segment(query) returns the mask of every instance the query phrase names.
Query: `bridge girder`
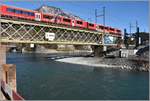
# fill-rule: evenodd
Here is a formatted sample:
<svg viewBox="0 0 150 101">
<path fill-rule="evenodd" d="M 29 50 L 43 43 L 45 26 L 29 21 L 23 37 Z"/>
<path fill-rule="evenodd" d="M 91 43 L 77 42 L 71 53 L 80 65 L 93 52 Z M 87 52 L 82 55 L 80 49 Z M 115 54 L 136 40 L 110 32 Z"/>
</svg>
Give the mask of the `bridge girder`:
<svg viewBox="0 0 150 101">
<path fill-rule="evenodd" d="M 3 43 L 27 43 L 44 44 L 64 44 L 81 45 L 102 45 L 102 33 L 98 32 L 90 31 L 79 29 L 68 28 L 60 27 L 48 24 L 45 24 L 37 22 L 33 22 L 17 21 L 5 19 L 0 19 L 0 24 L 1 22 L 0 29 L 0 41 Z M 53 41 L 49 41 L 45 39 L 45 32 L 48 32 L 55 33 L 55 38 Z"/>
</svg>

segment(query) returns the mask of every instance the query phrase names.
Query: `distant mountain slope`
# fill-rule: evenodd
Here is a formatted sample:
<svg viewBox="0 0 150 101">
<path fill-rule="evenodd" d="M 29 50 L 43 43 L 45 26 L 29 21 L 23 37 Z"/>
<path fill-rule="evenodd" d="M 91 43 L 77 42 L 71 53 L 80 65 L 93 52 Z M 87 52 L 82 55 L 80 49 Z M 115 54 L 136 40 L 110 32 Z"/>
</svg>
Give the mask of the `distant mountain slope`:
<svg viewBox="0 0 150 101">
<path fill-rule="evenodd" d="M 84 20 L 82 19 L 78 16 L 75 15 L 71 13 L 68 13 L 59 8 L 51 6 L 44 5 L 42 6 L 36 10 L 43 13 L 56 14 L 54 15 L 59 15 L 69 18 L 79 20 Z"/>
</svg>

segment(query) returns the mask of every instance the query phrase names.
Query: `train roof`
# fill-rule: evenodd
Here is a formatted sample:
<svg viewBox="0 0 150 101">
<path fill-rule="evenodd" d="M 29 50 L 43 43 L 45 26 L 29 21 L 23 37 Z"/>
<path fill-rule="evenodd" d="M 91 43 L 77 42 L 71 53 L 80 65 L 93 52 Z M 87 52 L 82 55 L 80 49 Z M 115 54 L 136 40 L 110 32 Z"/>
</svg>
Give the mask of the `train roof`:
<svg viewBox="0 0 150 101">
<path fill-rule="evenodd" d="M 23 10 L 28 11 L 37 12 L 39 12 L 34 10 L 23 8 L 12 6 L 7 5 L 3 4 L 1 5 L 0 6 L 4 6 L 13 8 Z"/>
</svg>

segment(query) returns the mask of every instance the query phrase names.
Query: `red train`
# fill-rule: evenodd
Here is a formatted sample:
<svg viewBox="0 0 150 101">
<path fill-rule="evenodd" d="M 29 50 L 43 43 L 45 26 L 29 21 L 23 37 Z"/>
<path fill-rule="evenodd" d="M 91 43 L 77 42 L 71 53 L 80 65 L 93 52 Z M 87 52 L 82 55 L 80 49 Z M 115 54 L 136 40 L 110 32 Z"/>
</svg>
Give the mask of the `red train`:
<svg viewBox="0 0 150 101">
<path fill-rule="evenodd" d="M 100 31 L 112 34 L 121 36 L 121 30 L 114 28 L 106 26 L 95 24 L 80 20 L 75 20 L 68 18 L 62 17 L 64 16 L 59 16 L 55 15 L 42 13 L 37 11 L 29 10 L 20 8 L 12 7 L 5 5 L 1 5 L 0 8 L 1 16 L 4 17 L 17 18 L 29 20 L 33 20 L 40 21 L 44 22 L 57 24 L 64 25 L 67 27 L 74 27 L 83 29 L 87 29 L 96 31 Z"/>
</svg>

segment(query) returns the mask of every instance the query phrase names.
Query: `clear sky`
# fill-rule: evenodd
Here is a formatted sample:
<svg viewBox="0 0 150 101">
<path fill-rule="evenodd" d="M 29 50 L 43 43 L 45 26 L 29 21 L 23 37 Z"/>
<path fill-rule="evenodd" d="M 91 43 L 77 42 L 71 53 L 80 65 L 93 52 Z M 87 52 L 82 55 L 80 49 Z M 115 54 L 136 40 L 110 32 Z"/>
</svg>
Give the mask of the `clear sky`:
<svg viewBox="0 0 150 101">
<path fill-rule="evenodd" d="M 0 3 L 4 4 L 18 7 L 23 8 L 32 9 L 36 9 L 40 7 L 42 5 L 54 6 L 62 9 L 67 12 L 69 12 L 81 17 L 82 18 L 89 21 L 95 22 L 95 15 L 94 10 L 97 9 L 98 9 L 100 15 L 102 12 L 102 7 L 105 6 L 106 8 L 106 25 L 109 26 L 115 27 L 120 29 L 123 31 L 124 28 L 127 28 L 128 33 L 129 31 L 129 23 L 130 23 L 135 26 L 136 19 L 138 22 L 138 24 L 140 28 L 140 31 L 144 31 L 148 32 L 148 1 L 74 1 L 63 1 L 59 0 L 55 1 L 49 0 L 23 0 L 4 0 Z M 98 18 L 98 23 L 102 24 L 103 22 L 102 17 Z M 132 28 L 132 32 L 135 32 L 135 28 Z M 88 19 L 91 18 L 91 20 Z"/>
</svg>

